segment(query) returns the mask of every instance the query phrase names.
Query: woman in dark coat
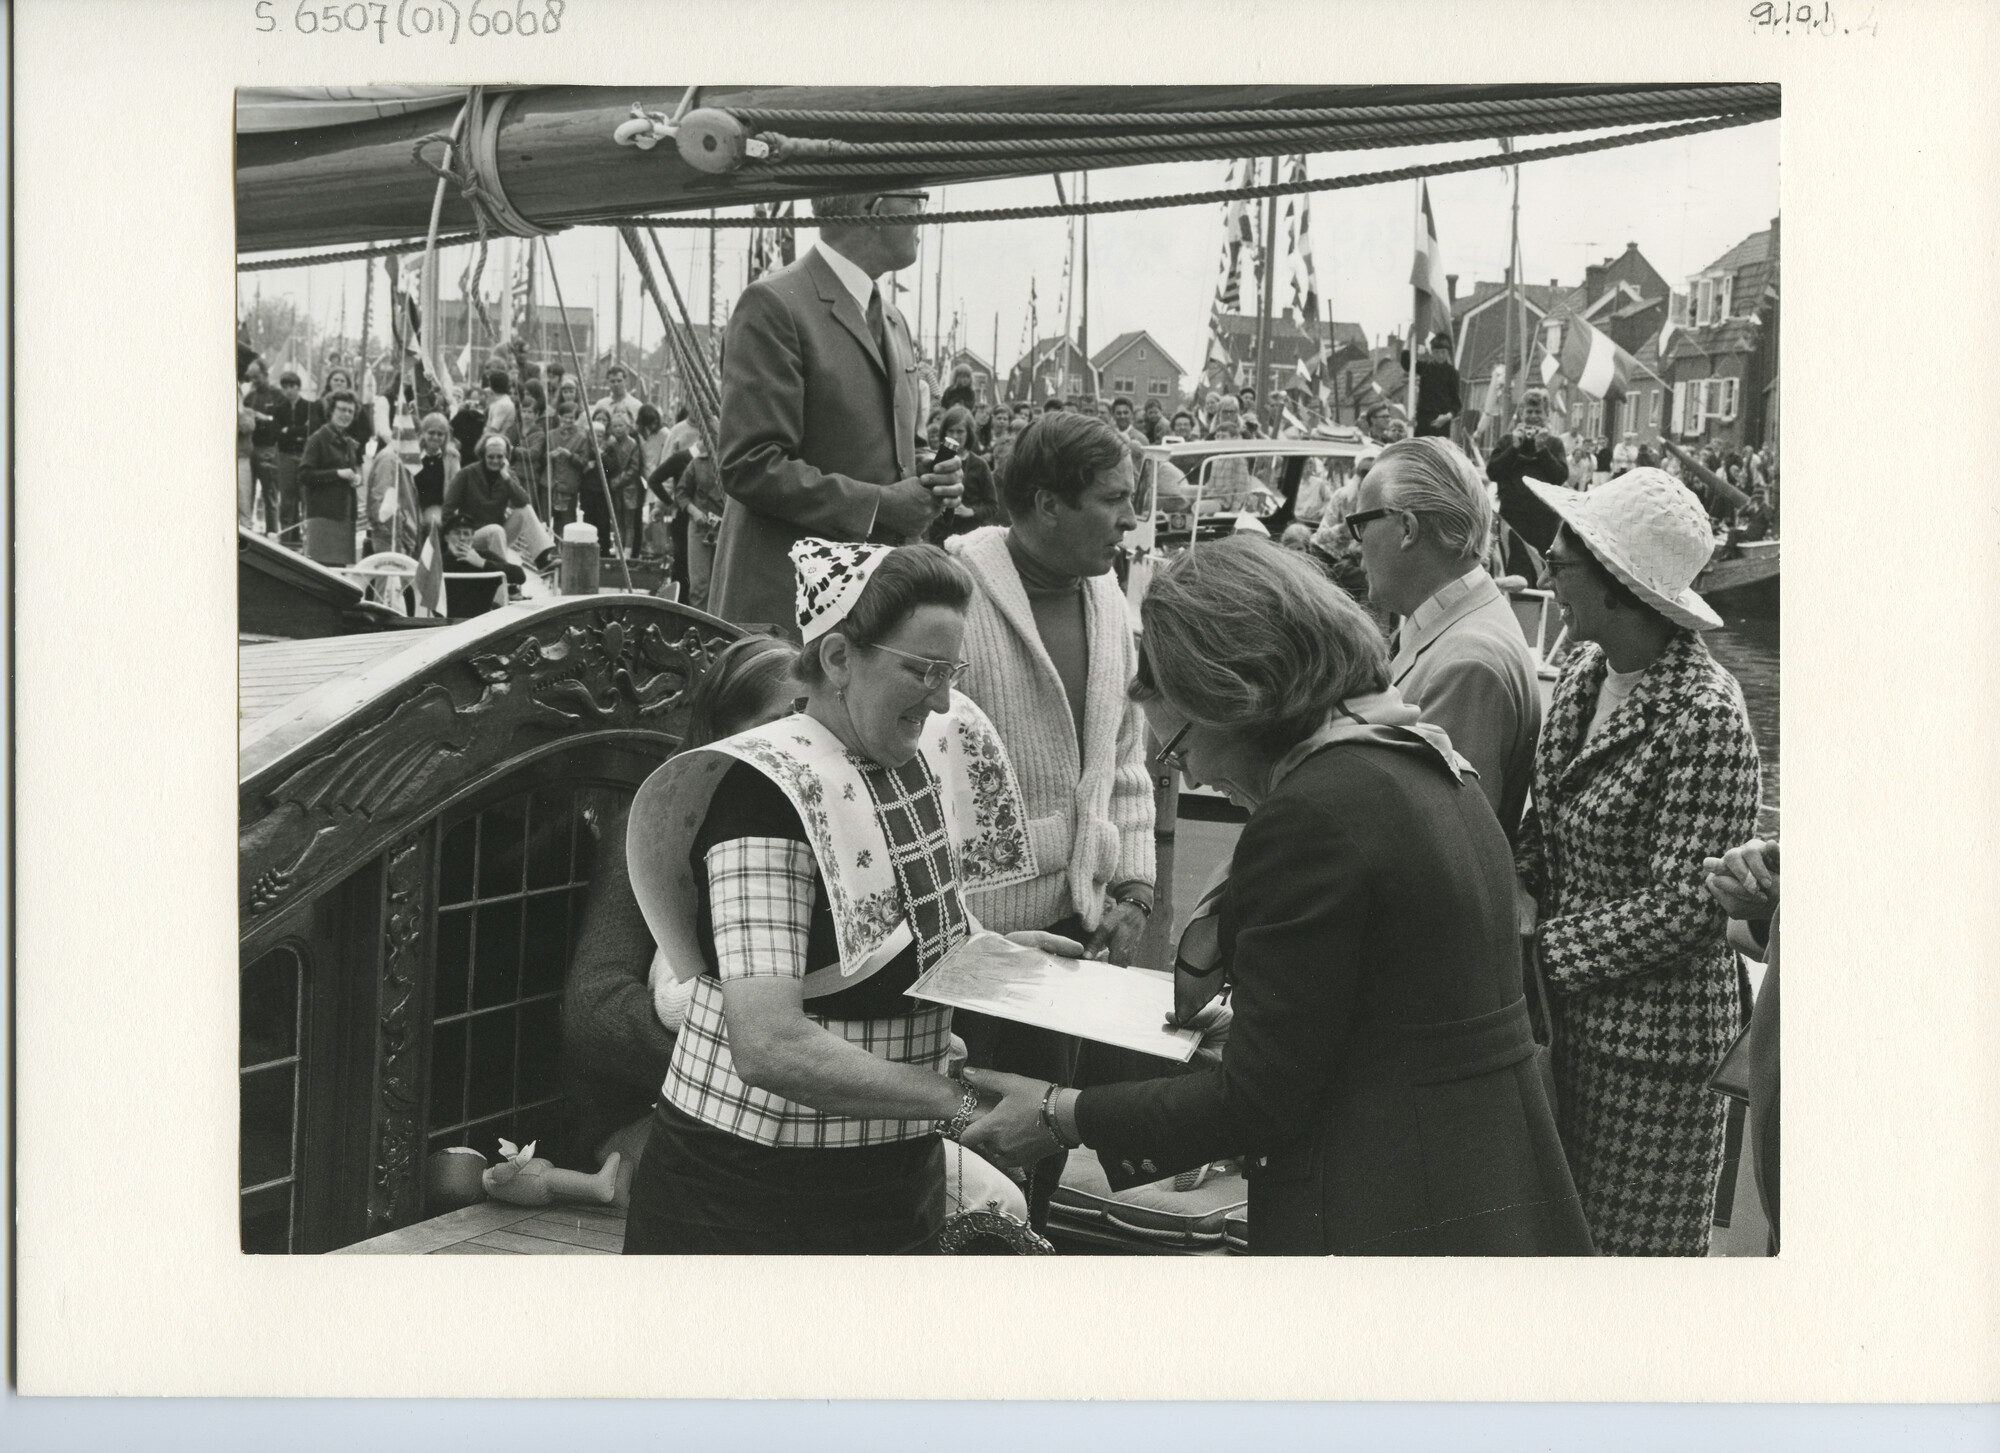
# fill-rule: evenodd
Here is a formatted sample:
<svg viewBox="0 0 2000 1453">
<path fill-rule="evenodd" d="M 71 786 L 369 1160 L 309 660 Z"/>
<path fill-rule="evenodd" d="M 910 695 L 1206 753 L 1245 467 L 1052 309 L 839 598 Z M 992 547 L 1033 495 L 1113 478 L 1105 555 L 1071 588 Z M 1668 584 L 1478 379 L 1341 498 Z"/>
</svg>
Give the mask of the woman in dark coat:
<svg viewBox="0 0 2000 1453">
<path fill-rule="evenodd" d="M 1737 960 L 1725 941 L 1726 915 L 1705 889 L 1704 863 L 1753 835 L 1760 764 L 1740 689 L 1704 648 L 1698 632 L 1722 623 L 1690 585 L 1714 549 L 1705 511 L 1691 492 L 1660 470 L 1639 467 L 1585 494 L 1529 481 L 1563 523 L 1545 554 L 1545 576 L 1577 648 L 1566 661 L 1538 741 L 1530 809 L 1515 849 L 1523 890 L 1537 902 L 1535 940 L 1555 1019 L 1554 1061 L 1563 1141 L 1597 1246 L 1606 1254 L 1704 1255 L 1724 1153 L 1725 1101 L 1705 1084 L 1740 1028 Z"/>
<path fill-rule="evenodd" d="M 344 392 L 326 396 L 327 420 L 308 439 L 301 457 L 298 477 L 303 497 L 304 554 L 319 563 L 336 567 L 355 563 L 356 523 L 356 496 L 362 450 L 349 433 L 358 403 L 352 394 Z"/>
<path fill-rule="evenodd" d="M 1235 538 L 1192 550 L 1155 576 L 1142 610 L 1145 650 L 1136 687 L 1166 762 L 1251 807 L 1216 914 L 1220 969 L 1234 987 L 1233 1024 L 1218 1067 L 1185 1076 L 1072 1091 L 991 1071 L 967 1071 L 968 1083 L 1002 1101 L 967 1133 L 966 1145 L 1005 1165 L 1039 1157 L 1054 1143 L 1093 1145 L 1114 1188 L 1157 1179 L 1229 1155 L 1250 1160 L 1250 1249 L 1258 1254 L 1587 1255 L 1591 1246 L 1540 1076 L 1523 991 L 1507 841 L 1483 793 L 1463 778 L 1447 739 L 1388 687 L 1386 645 L 1365 614 L 1303 558 L 1261 539 Z M 1178 1005 L 1186 1021 L 1202 996 L 1195 992 Z"/>
</svg>

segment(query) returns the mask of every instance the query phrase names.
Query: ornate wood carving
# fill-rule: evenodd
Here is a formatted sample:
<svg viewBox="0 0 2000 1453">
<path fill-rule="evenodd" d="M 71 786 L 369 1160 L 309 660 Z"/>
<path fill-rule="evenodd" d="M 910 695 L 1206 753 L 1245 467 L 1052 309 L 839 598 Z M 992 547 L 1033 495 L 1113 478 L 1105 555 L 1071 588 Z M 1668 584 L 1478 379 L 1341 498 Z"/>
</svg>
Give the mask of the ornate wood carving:
<svg viewBox="0 0 2000 1453">
<path fill-rule="evenodd" d="M 414 1220 L 421 1206 L 423 1055 L 425 1003 L 423 966 L 428 958 L 430 830 L 428 825 L 411 834 L 388 852 L 383 930 L 378 980 L 369 1203 L 370 1235 Z"/>
<path fill-rule="evenodd" d="M 687 699 L 713 658 L 737 633 L 669 603 L 638 597 L 566 602 L 526 618 L 512 633 L 475 635 L 465 648 L 385 693 L 379 702 L 310 743 L 304 761 L 294 754 L 241 784 L 239 803 L 239 927 L 248 936 L 308 886 L 349 872 L 422 821 L 460 788 L 554 744 L 639 733 L 677 737 L 684 724 Z"/>
</svg>

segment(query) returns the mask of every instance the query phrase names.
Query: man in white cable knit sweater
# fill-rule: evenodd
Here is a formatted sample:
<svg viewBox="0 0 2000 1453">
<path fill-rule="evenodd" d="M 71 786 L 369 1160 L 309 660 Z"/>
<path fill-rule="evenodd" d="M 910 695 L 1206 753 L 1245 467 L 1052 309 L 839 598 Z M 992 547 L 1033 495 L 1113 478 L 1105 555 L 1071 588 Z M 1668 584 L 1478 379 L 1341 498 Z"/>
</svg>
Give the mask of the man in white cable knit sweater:
<svg viewBox="0 0 2000 1453">
<path fill-rule="evenodd" d="M 1133 452 L 1115 428 L 1086 414 L 1044 412 L 1016 437 L 1000 487 L 1013 522 L 952 538 L 947 545 L 976 579 L 962 647 L 970 666 L 963 688 L 993 720 L 1014 764 L 1026 801 L 1039 878 L 972 898 L 968 906 L 992 930 L 1045 929 L 1079 939 L 1092 952 L 1124 964 L 1136 950 L 1154 904 L 1154 797 L 1145 755 L 1145 719 L 1125 693 L 1136 669 L 1136 650 L 1113 567 L 1123 534 L 1135 527 Z M 1012 1022 L 961 1012 L 953 1019 L 975 1065 L 1072 1083 L 1078 1041 Z M 1066 1157 L 1059 1153 L 1033 1168 L 1028 1190 L 1032 1218 L 1040 1226 Z"/>
</svg>

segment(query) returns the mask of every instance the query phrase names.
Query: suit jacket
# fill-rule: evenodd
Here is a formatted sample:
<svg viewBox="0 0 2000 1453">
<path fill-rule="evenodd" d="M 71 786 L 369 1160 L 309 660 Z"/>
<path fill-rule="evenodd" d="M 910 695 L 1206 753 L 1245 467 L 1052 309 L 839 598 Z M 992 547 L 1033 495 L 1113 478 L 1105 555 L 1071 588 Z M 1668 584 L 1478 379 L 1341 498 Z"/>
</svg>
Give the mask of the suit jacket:
<svg viewBox="0 0 2000 1453">
<path fill-rule="evenodd" d="M 1424 719 L 1445 729 L 1456 749 L 1479 771 L 1479 783 L 1510 842 L 1517 836 L 1530 783 L 1542 712 L 1533 659 L 1511 605 L 1490 577 L 1482 574 L 1475 586 L 1425 631 L 1404 620 L 1390 674 L 1405 700 L 1418 707 Z"/>
<path fill-rule="evenodd" d="M 790 545 L 809 534 L 836 540 L 888 539 L 874 527 L 882 488 L 915 474 L 916 398 L 914 351 L 902 315 L 883 298 L 884 322 L 892 357 L 883 360 L 861 307 L 816 250 L 745 289 L 729 321 L 725 344 L 718 463 L 727 496 L 710 585 L 710 611 L 734 622 L 794 623 L 796 616 Z"/>
<path fill-rule="evenodd" d="M 1508 847 L 1485 798 L 1424 749 L 1349 742 L 1327 745 L 1284 778 L 1243 829 L 1220 908 L 1219 933 L 1234 989 L 1234 1024 L 1219 1067 L 1202 1073 L 1083 1090 L 1077 1124 L 1116 1185 L 1156 1178 L 1227 1154 L 1269 1157 L 1249 1175 L 1251 1251 L 1296 1254 L 1588 1254 L 1591 1244 L 1537 1063 L 1524 1000 Z"/>
<path fill-rule="evenodd" d="M 1538 947 L 1561 1033 L 1601 1055 L 1692 1070 L 1717 1063 L 1739 1030 L 1740 1007 L 1735 959 L 1725 940 L 1726 913 L 1706 892 L 1702 862 L 1754 836 L 1760 765 L 1750 725 L 1735 684 L 1692 631 L 1680 633 L 1594 738 L 1584 741 L 1608 663 L 1593 643 L 1575 651 L 1556 687 L 1536 756 L 1533 798 L 1515 854 L 1523 885 L 1539 900 Z"/>
</svg>

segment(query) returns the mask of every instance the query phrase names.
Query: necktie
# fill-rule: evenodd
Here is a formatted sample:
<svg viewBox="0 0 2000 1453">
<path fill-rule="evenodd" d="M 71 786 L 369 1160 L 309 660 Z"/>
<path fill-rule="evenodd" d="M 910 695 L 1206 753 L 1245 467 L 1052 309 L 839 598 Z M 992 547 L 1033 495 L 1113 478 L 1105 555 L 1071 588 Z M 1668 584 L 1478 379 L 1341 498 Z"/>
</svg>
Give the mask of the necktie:
<svg viewBox="0 0 2000 1453">
<path fill-rule="evenodd" d="M 879 287 L 871 288 L 867 312 L 867 318 L 872 335 L 876 342 L 880 358 L 885 371 L 890 370 L 892 357 L 889 347 Z"/>
</svg>

